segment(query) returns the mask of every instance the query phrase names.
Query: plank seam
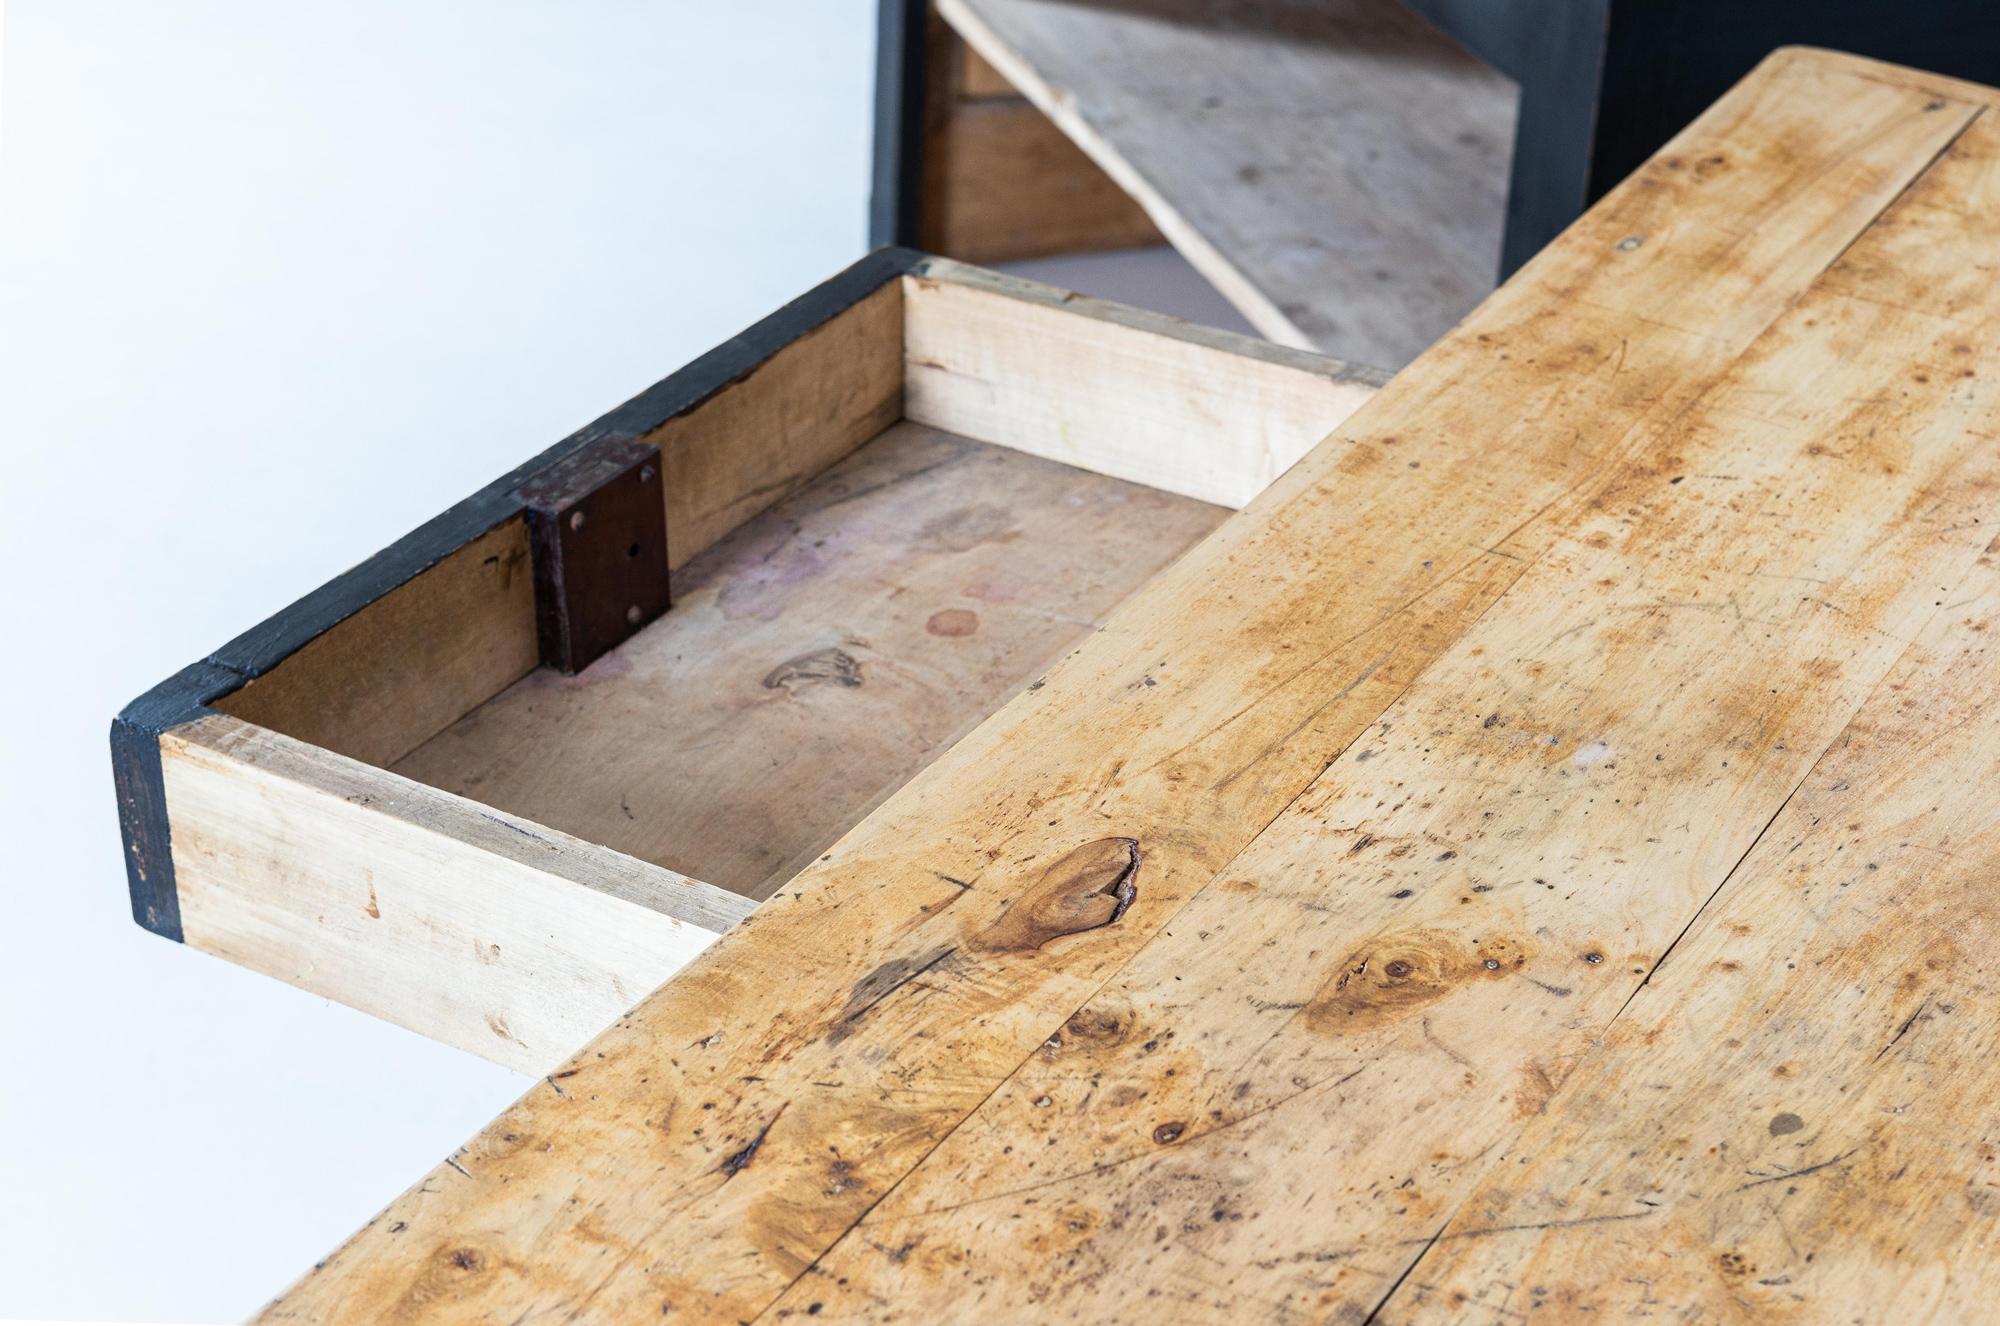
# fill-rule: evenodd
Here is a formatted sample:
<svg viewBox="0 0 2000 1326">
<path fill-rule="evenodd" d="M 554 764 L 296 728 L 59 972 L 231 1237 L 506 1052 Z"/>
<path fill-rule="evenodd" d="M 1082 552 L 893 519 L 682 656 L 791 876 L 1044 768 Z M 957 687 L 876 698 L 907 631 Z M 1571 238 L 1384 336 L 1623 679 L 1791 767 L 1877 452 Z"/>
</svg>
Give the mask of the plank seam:
<svg viewBox="0 0 2000 1326">
<path fill-rule="evenodd" d="M 1593 1047 L 1602 1043 L 1636 998 L 1650 983 L 1667 959 L 1733 880 L 1799 792 L 1846 737 L 1856 717 L 1863 712 L 1883 683 L 1896 674 L 1901 664 L 1917 646 L 1912 644 L 1894 658 L 1851 711 L 1848 720 L 1820 752 L 1711 892 L 1696 909 L 1614 1013 L 1590 1041 Z M 1476 1183 L 1466 1197 L 1456 1205 L 1437 1235 L 1425 1244 L 1375 1311 L 1379 1311 L 1457 1219 L 1466 1202 L 1480 1190 Z M 1583 1062 L 1580 1058 L 1556 1085 L 1550 1101 Z M 1509 1148 L 1519 1139 L 1528 1126 L 1524 1123 L 1508 1141 Z M 1367 1326 L 1376 1319 L 1372 1311 L 1362 1326 Z"/>
<path fill-rule="evenodd" d="M 1797 306 L 1819 283 L 1824 276 L 1843 261 L 1855 245 L 1872 232 L 1879 222 L 1903 203 L 1939 162 L 1954 149 L 1987 109 L 1985 105 L 1960 102 L 1971 107 L 1971 113 L 1951 135 L 1921 166 L 1873 218 L 1843 245 L 1841 249 L 1813 281 L 1804 286 L 1788 306 L 1788 310 Z M 1947 99 L 1937 98 L 1936 108 L 1949 103 Z"/>
<path fill-rule="evenodd" d="M 1663 951 L 1592 1040 L 1593 1046 L 1601 1043 L 1695 925 L 1710 908 L 1762 842 L 1796 796 L 1848 734 L 1853 722 L 1883 685 L 1918 646 L 1911 642 L 1892 659 L 1853 707 L 1848 718 L 1802 774 L 1738 858 Z M 1875 216 L 1846 243 L 1832 261 L 1787 305 L 1786 312 L 1796 309 L 1834 266 L 1889 213 L 1902 204 L 1983 114 L 1985 106 L 1976 106 L 1961 126 L 1932 154 Z M 1370 1326 L 1395 1293 L 1457 1220 L 1466 1203 L 1480 1190 L 1474 1183 L 1465 1198 L 1455 1205 L 1438 1233 L 1418 1253 L 1362 1326 Z M 1582 1063 L 1580 1058 L 1553 1088 L 1551 1101 Z M 1509 1147 L 1519 1140 L 1528 1127 L 1524 1122 L 1507 1142 Z M 1782 313 L 1766 326 L 1766 332 L 1783 318 Z M 1958 582 L 1961 586 L 1971 574 L 1970 570 Z M 1489 1164 L 1485 1173 L 1490 1173 L 1498 1160 Z M 1707 398 L 1706 390 L 1696 400 Z M 1935 620 L 1935 611 L 1925 622 Z"/>
<path fill-rule="evenodd" d="M 1390 1285 L 1387 1290 L 1369 1311 L 1360 1326 L 1374 1326 L 1380 1315 L 1418 1264 L 1444 1234 L 1450 1223 L 1449 1217 L 1423 1245 L 1416 1255 Z"/>
<path fill-rule="evenodd" d="M 1855 718 L 1866 706 L 1876 687 L 1871 685 L 1869 694 L 1864 696 L 1841 729 L 1809 766 L 1730 869 L 1689 917 L 1683 927 L 1669 943 L 1601 1030 L 1598 1039 L 1608 1034 L 1636 998 L 1651 982 L 1664 963 L 1742 868 L 1743 864 L 1761 843 L 1795 797 L 1845 735 Z M 1907 651 L 1891 663 L 1884 676 L 1892 675 L 1897 665 L 1907 655 Z"/>
<path fill-rule="evenodd" d="M 870 1203 L 797 1274 L 766 1303 L 751 1320 L 754 1326 L 801 1281 L 816 1270 L 822 1261 L 852 1234 L 882 1202 L 886 1200 L 942 1146 L 949 1140 L 1003 1088 L 1015 1078 L 1021 1069 L 1031 1060 L 1041 1044 L 1040 1039 L 1017 1063 L 1015 1067 L 997 1078 L 980 1100 L 947 1129 L 874 1201 Z M 1211 876 L 1209 882 L 1194 890 L 1134 951 L 1134 956 L 1143 951 L 1190 905 L 1266 830 L 1297 803 L 1329 767 L 1372 727 L 1372 722 L 1361 727 L 1355 736 L 1341 747 L 1320 771 L 1302 785 L 1298 792 L 1279 809 L 1266 824 L 1244 840 L 1243 847 L 1229 857 Z M 1056 1021 L 1055 1026 L 1061 1027 L 1098 997 L 1129 964 L 1129 959 L 1111 971 L 1082 1001 Z M 1378 712 L 1386 712 L 1418 678 L 1414 676 Z"/>
</svg>

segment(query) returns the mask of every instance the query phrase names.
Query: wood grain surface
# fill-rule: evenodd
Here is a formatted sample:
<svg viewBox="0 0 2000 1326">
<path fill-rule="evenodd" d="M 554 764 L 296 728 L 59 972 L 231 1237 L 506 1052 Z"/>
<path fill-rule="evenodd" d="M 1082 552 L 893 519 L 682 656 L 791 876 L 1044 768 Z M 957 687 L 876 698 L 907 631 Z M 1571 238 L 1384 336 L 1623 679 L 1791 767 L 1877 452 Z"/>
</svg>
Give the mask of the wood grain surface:
<svg viewBox="0 0 2000 1326">
<path fill-rule="evenodd" d="M 1983 549 L 1968 576 L 1925 584 L 1934 606 L 1895 665 L 1683 937 L 1522 1133 L 1503 1150 L 1381 1319 L 1621 1318 L 1971 1322 L 1990 1318 L 2000 1271 L 2000 1073 L 2000 918 L 1987 895 L 2000 855 L 1992 790 L 1999 753 L 2000 570 L 1991 500 L 1947 518 L 1944 506 L 1911 514 L 1944 541 Z M 1843 464 L 1891 465 L 1908 425 L 1876 428 L 1872 410 L 1911 416 L 1942 386 L 1954 405 L 1929 411 L 1928 428 L 1951 424 L 1981 465 L 1995 442 L 1992 381 L 2000 374 L 2000 293 L 1967 256 L 2000 242 L 2000 124 L 1988 112 L 1822 283 L 1830 299 L 1881 310 L 1928 347 L 1827 441 L 1850 447 Z"/>
<path fill-rule="evenodd" d="M 184 925 L 189 945 L 527 1073 L 544 1074 L 749 911 L 749 902 L 735 894 L 328 752 L 220 713 L 177 728 L 161 740 Z"/>
<path fill-rule="evenodd" d="M 880 1318 L 920 1321 L 957 1311 L 1019 1319 L 1113 1320 L 1129 1308 L 1136 1283 L 1163 1313 L 1307 1321 L 1370 1312 L 1451 1216 L 1493 1150 L 1533 1114 L 1744 855 L 1905 648 L 1977 568 L 2000 510 L 1993 402 L 1969 383 L 2000 372 L 2000 345 L 1976 306 L 1942 318 L 1927 274 L 1876 262 L 1874 231 L 1850 251 L 1854 264 L 1807 293 L 1704 395 L 1589 495 L 1578 518 L 1527 573 L 1242 855 L 796 1286 L 784 1305 L 863 1306 Z M 1891 216 L 1885 231 L 1928 225 L 1941 245 L 1968 223 L 1923 201 L 1967 197 L 1963 175 L 1985 169 L 1986 137 L 1967 134 Z M 1973 245 L 2000 240 L 1991 220 L 1962 237 Z"/>
<path fill-rule="evenodd" d="M 674 609 L 574 678 L 540 668 L 469 713 L 395 766 L 401 774 L 758 900 L 768 895 L 958 738 L 1098 626 L 1102 616 L 1214 528 L 1227 513 L 1216 507 L 907 422 L 898 423 L 697 557 L 676 577 Z"/>
<path fill-rule="evenodd" d="M 1388 379 L 1387 373 L 941 260 L 932 260 L 923 274 L 904 277 L 905 415 L 914 421 L 1232 509 L 1243 507 L 1357 409 Z"/>
<path fill-rule="evenodd" d="M 1143 207 L 1114 181 L 1058 126 L 973 50 L 927 5 L 921 179 L 916 246 L 971 262 L 1003 262 L 1068 252 L 1142 247 L 1164 242 Z"/>
<path fill-rule="evenodd" d="M 1603 1319 L 1602 1304 L 1716 1319 L 1843 1320 L 1907 1291 L 1945 1316 L 1975 1296 L 1993 1180 L 1978 1056 L 1993 1040 L 1985 959 L 1950 956 L 1979 940 L 1981 685 L 2000 474 L 1994 453 L 1990 92 L 1845 57 L 1789 50 L 1775 55 L 1266 491 L 639 1006 L 399 1199 L 267 1309 L 269 1320 L 1424 1320 Z"/>
<path fill-rule="evenodd" d="M 1511 84 L 1395 0 L 1160 0 L 1112 4 L 1050 3 L 1046 0 L 939 0 L 938 9 L 961 34 L 1146 209 L 1161 231 L 1261 332 L 1279 341 L 1394 370 L 1407 364 L 1475 306 L 1496 283 L 1517 93 Z"/>
</svg>

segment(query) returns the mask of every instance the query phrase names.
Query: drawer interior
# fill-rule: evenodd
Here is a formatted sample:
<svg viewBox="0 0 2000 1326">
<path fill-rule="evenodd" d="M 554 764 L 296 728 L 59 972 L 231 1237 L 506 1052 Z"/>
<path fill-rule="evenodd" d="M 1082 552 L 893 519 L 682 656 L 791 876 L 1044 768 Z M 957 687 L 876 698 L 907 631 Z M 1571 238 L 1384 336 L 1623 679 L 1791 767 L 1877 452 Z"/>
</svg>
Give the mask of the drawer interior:
<svg viewBox="0 0 2000 1326">
<path fill-rule="evenodd" d="M 691 560 L 674 578 L 672 609 L 574 677 L 540 666 L 396 762 L 396 772 L 758 900 L 768 895 L 880 801 L 1058 657 L 1128 595 L 1228 514 L 1219 506 L 901 420 Z"/>
<path fill-rule="evenodd" d="M 1370 394 L 1375 379 L 1332 362 L 934 260 L 928 269 L 896 278 L 639 436 L 660 449 L 673 607 L 572 677 L 538 661 L 530 534 L 521 515 L 504 520 L 214 704 L 223 714 L 753 901 L 767 896 L 960 736 L 1026 686 L 1158 572 L 1266 486 Z"/>
</svg>

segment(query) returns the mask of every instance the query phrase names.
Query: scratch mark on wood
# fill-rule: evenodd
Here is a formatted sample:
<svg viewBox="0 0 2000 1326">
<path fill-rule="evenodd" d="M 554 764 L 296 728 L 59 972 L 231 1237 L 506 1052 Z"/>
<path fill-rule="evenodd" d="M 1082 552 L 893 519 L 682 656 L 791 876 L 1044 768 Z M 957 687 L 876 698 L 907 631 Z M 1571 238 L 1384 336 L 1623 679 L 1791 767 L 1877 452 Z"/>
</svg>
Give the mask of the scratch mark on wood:
<svg viewBox="0 0 2000 1326">
<path fill-rule="evenodd" d="M 1919 1005 L 1900 1026 L 1890 1041 L 1881 1048 L 1875 1057 L 1876 1061 L 1888 1053 L 1908 1032 L 1929 1006 L 1931 1001 L 1930 997 L 1926 996 Z"/>
<path fill-rule="evenodd" d="M 1768 1184 L 1803 1177 L 1842 1163 L 1858 1152 L 1860 1148 L 1856 1147 L 1824 1161 L 1793 1171 L 1786 1171 L 1758 1178 L 1737 1187 L 1733 1192 L 1740 1192 Z"/>
<path fill-rule="evenodd" d="M 769 1132 L 788 1107 L 789 1102 L 780 1105 L 778 1109 L 751 1140 L 743 1147 L 725 1158 L 719 1169 L 726 1177 L 732 1177 L 748 1166 L 764 1142 Z"/>
</svg>

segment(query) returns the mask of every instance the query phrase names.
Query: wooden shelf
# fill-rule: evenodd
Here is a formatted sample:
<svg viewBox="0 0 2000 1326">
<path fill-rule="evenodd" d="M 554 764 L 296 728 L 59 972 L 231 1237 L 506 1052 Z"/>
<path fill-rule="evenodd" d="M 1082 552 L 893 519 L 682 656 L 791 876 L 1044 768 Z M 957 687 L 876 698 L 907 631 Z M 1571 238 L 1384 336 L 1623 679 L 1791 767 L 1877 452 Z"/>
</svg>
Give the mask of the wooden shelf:
<svg viewBox="0 0 2000 1326">
<path fill-rule="evenodd" d="M 1145 208 L 1162 233 L 1269 338 L 1390 369 L 1404 366 L 1488 294 L 1496 282 L 1517 99 L 1516 87 L 1394 0 L 1144 0 L 1090 5 L 1049 0 L 938 0 L 944 19 Z"/>
</svg>

